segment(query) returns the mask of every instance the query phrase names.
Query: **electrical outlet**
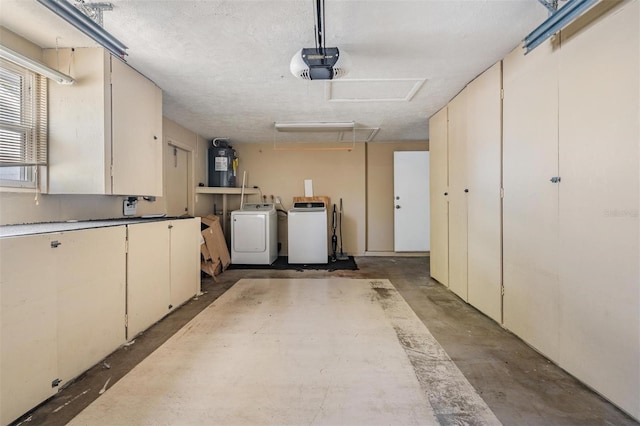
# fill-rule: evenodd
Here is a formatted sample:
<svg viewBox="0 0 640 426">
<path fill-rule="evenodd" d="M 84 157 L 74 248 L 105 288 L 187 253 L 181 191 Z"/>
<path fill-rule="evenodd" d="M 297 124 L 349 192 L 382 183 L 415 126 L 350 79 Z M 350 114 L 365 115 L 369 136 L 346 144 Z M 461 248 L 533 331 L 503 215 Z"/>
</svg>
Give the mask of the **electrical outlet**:
<svg viewBox="0 0 640 426">
<path fill-rule="evenodd" d="M 133 197 L 132 197 L 125 199 L 123 202 L 123 214 L 126 216 L 132 216 L 136 214 L 137 203 L 137 199 Z"/>
</svg>

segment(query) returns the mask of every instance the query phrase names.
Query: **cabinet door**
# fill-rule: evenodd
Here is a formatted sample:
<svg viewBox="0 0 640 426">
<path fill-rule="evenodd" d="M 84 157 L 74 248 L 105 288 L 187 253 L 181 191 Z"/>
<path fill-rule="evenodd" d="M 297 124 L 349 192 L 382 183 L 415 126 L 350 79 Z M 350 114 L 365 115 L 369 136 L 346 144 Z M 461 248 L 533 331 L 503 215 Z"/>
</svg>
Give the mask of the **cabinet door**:
<svg viewBox="0 0 640 426">
<path fill-rule="evenodd" d="M 121 226 L 68 232 L 62 234 L 60 239 L 61 245 L 53 252 L 55 256 L 55 281 L 57 285 L 58 347 L 58 374 L 63 383 L 68 382 L 98 362 L 125 342 L 125 302 L 126 256 L 125 251 L 126 227 Z"/>
<path fill-rule="evenodd" d="M 636 2 L 605 2 L 599 6 L 600 17 L 588 22 L 580 21 L 562 33 L 559 73 L 560 120 L 559 133 L 561 183 L 560 188 L 560 326 L 561 340 L 560 365 L 634 416 L 640 417 L 640 281 L 639 216 L 640 100 L 640 4 Z"/>
<path fill-rule="evenodd" d="M 123 195 L 145 195 L 162 196 L 162 159 L 163 151 L 162 128 L 162 93 L 160 89 L 143 76 L 119 60 L 112 58 L 111 91 L 112 109 L 112 193 Z"/>
<path fill-rule="evenodd" d="M 468 137 L 466 124 L 467 112 L 467 91 L 464 90 L 450 102 L 448 108 L 449 120 L 448 124 L 449 146 L 449 260 L 449 288 L 467 302 L 468 299 L 467 276 L 467 227 L 468 223 L 467 212 L 467 166 L 467 159 L 466 146 Z"/>
<path fill-rule="evenodd" d="M 55 69 L 62 63 L 69 64 L 71 74 L 77 81 L 72 85 L 48 84 L 48 192 L 52 194 L 109 194 L 111 190 L 110 172 L 111 156 L 111 109 L 109 89 L 110 55 L 100 48 L 45 49 L 43 55 L 44 61 Z"/>
<path fill-rule="evenodd" d="M 448 108 L 445 107 L 429 119 L 430 179 L 430 221 L 431 225 L 430 240 L 430 275 L 445 286 L 449 286 L 448 273 L 449 230 L 448 165 Z"/>
<path fill-rule="evenodd" d="M 127 284 L 127 339 L 130 339 L 162 318 L 169 311 L 170 297 L 170 269 L 169 222 L 165 221 L 128 225 Z"/>
<path fill-rule="evenodd" d="M 499 323 L 502 323 L 501 263 L 501 163 L 502 135 L 501 106 L 502 63 L 498 62 L 469 84 L 467 88 L 466 140 L 468 193 L 468 236 L 468 302 Z"/>
<path fill-rule="evenodd" d="M 0 239 L 0 297 L 1 305 L 0 366 L 0 423 L 7 424 L 52 395 L 56 393 L 57 387 L 52 386 L 52 381 L 58 378 L 57 371 L 57 325 L 56 286 L 52 279 L 55 268 L 54 253 L 57 249 L 51 247 L 51 241 L 59 238 L 59 234 L 48 234 L 31 236 Z"/>
<path fill-rule="evenodd" d="M 198 293 L 200 289 L 200 222 L 199 218 L 189 219 L 177 220 L 171 222 L 170 249 L 171 264 L 170 279 L 170 303 L 173 310 Z"/>
<path fill-rule="evenodd" d="M 503 202 L 504 298 L 504 325 L 528 343 L 554 361 L 558 361 L 559 328 L 558 275 L 558 185 L 550 182 L 550 178 L 558 175 L 558 84 L 557 80 L 558 60 L 549 41 L 525 56 L 519 47 L 504 59 L 503 172 L 504 198 Z"/>
</svg>

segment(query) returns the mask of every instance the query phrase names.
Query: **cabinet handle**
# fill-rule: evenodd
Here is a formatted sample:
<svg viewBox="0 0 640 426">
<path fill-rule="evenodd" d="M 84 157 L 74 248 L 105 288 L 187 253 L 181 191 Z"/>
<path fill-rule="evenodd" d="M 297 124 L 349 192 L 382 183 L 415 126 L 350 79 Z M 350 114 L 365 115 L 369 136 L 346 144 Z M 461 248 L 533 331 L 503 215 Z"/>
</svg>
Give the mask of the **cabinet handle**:
<svg viewBox="0 0 640 426">
<path fill-rule="evenodd" d="M 168 229 L 172 229 L 173 227 L 173 225 L 169 224 L 168 227 Z"/>
<path fill-rule="evenodd" d="M 469 192 L 469 189 L 465 189 L 464 192 L 467 193 Z"/>
<path fill-rule="evenodd" d="M 561 177 L 557 176 L 555 176 L 550 179 L 550 182 L 555 183 L 560 183 L 561 181 Z"/>
<path fill-rule="evenodd" d="M 52 381 L 51 386 L 53 388 L 59 386 L 60 382 L 61 384 L 61 379 L 57 378 Z"/>
<path fill-rule="evenodd" d="M 51 248 L 56 248 L 62 244 L 59 241 L 55 240 L 51 242 Z"/>
<path fill-rule="evenodd" d="M 445 191 L 444 196 L 448 196 L 448 192 L 446 192 Z"/>
<path fill-rule="evenodd" d="M 158 138 L 158 137 L 154 135 L 153 138 L 155 140 L 159 139 Z"/>
<path fill-rule="evenodd" d="M 400 205 L 396 205 L 395 207 L 396 209 L 400 209 L 402 207 Z"/>
</svg>

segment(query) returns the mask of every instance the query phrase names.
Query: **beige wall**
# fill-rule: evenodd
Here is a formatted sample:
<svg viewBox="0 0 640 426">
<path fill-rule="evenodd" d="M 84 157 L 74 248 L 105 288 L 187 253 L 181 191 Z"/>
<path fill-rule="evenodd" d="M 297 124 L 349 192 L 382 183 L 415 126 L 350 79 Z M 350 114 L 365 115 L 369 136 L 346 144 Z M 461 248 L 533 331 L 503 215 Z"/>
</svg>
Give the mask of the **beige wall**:
<svg viewBox="0 0 640 426">
<path fill-rule="evenodd" d="M 369 143 L 367 147 L 367 153 L 366 157 L 367 165 L 367 252 L 394 252 L 394 233 L 393 225 L 394 221 L 393 198 L 393 151 L 421 151 L 428 150 L 428 142 L 390 142 L 388 143 Z"/>
<path fill-rule="evenodd" d="M 339 199 L 343 199 L 344 212 L 343 223 L 343 234 L 344 252 L 350 254 L 362 254 L 365 250 L 365 225 L 366 193 L 365 170 L 365 144 L 359 142 L 352 151 L 275 151 L 272 144 L 239 144 L 232 144 L 238 153 L 239 160 L 238 187 L 242 182 L 243 171 L 247 172 L 246 186 L 259 186 L 263 195 L 267 196 L 267 202 L 271 202 L 270 195 L 279 196 L 286 209 L 292 208 L 293 196 L 304 196 L 304 179 L 312 179 L 314 195 L 321 196 L 329 196 L 331 204 L 339 204 Z M 282 217 L 278 223 L 279 240 L 282 244 L 281 254 L 286 254 L 287 238 L 286 228 L 288 223 Z M 248 202 L 261 202 L 259 195 L 248 197 Z M 238 207 L 239 199 L 235 198 L 232 205 Z M 331 228 L 331 214 L 327 223 Z"/>
<path fill-rule="evenodd" d="M 256 144 L 235 143 L 231 144 L 238 153 L 239 165 L 237 186 L 241 187 L 243 172 L 247 172 L 246 183 L 248 187 L 258 186 L 265 198 L 256 195 L 246 196 L 246 202 L 271 202 L 271 195 L 281 198 L 285 211 L 292 207 L 293 196 L 304 196 L 304 179 L 313 180 L 314 195 L 330 197 L 329 212 L 335 203 L 339 209 L 339 202 L 342 197 L 344 210 L 343 225 L 343 252 L 352 255 L 362 255 L 366 252 L 393 252 L 393 151 L 415 151 L 428 150 L 428 142 L 406 142 L 358 143 L 353 151 L 321 150 L 275 150 L 272 143 Z M 200 195 L 196 197 L 196 213 L 201 216 L 213 212 L 213 203 L 219 214 L 222 208 L 222 196 Z M 287 255 L 287 220 L 281 214 L 278 223 L 278 240 L 282 244 L 281 255 Z M 196 181 L 206 183 L 206 145 L 199 143 L 198 147 L 205 173 L 201 175 L 203 180 Z M 239 197 L 228 196 L 228 211 L 238 209 L 240 202 Z M 328 238 L 331 234 L 331 214 L 328 220 Z"/>
</svg>

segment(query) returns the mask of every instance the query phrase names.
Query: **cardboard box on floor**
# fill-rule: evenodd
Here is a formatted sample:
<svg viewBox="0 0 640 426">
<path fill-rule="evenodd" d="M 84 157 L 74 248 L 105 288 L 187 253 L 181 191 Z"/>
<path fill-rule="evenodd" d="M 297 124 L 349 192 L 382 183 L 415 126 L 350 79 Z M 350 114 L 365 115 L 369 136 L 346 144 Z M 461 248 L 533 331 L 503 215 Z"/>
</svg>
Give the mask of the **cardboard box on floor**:
<svg viewBox="0 0 640 426">
<path fill-rule="evenodd" d="M 210 215 L 201 218 L 201 222 L 208 227 L 201 231 L 204 241 L 201 247 L 202 259 L 201 266 L 201 270 L 214 278 L 225 270 L 229 265 L 231 261 L 225 238 L 221 227 L 219 218 L 214 215 Z"/>
</svg>

